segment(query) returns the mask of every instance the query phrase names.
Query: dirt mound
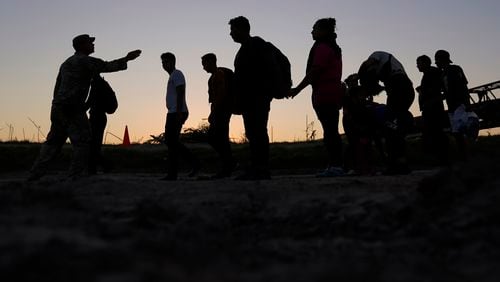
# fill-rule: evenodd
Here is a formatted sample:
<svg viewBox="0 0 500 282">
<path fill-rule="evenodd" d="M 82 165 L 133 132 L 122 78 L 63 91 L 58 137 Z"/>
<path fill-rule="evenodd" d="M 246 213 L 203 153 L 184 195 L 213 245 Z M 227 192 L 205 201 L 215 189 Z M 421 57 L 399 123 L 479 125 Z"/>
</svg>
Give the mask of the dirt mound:
<svg viewBox="0 0 500 282">
<path fill-rule="evenodd" d="M 50 179 L 34 183 L 16 181 L 0 183 L 0 280 L 6 281 L 337 281 L 498 281 L 498 251 L 500 230 L 497 222 L 500 212 L 498 205 L 500 185 L 495 162 L 488 162 L 488 170 L 484 169 L 486 160 L 478 160 L 468 165 L 444 170 L 418 171 L 409 175 L 393 177 L 384 176 L 327 178 L 315 178 L 311 176 L 281 176 L 269 181 L 241 182 L 230 180 L 161 182 L 158 175 L 120 174 L 102 175 L 73 182 Z"/>
</svg>

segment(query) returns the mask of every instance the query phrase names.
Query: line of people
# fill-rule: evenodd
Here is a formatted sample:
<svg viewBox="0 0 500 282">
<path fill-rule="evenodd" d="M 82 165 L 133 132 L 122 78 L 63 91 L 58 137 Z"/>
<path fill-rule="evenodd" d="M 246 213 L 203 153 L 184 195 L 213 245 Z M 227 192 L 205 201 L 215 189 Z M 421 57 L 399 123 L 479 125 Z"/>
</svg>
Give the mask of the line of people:
<svg viewBox="0 0 500 282">
<path fill-rule="evenodd" d="M 323 128 L 324 144 L 328 154 L 328 163 L 326 169 L 318 174 L 319 177 L 343 176 L 349 167 L 360 173 L 371 172 L 370 157 L 371 144 L 375 142 L 378 148 L 387 154 L 386 174 L 406 174 L 410 172 L 405 153 L 405 137 L 414 121 L 409 109 L 415 97 L 413 85 L 400 62 L 390 53 L 379 51 L 372 53 L 361 65 L 357 74 L 350 75 L 346 81 L 342 83 L 342 50 L 337 43 L 336 22 L 335 18 L 323 18 L 316 21 L 312 29 L 313 44 L 308 57 L 305 76 L 297 86 L 290 89 L 287 98 L 293 98 L 308 86 L 312 87 L 312 105 Z M 220 156 L 221 166 L 213 178 L 223 178 L 231 176 L 236 166 L 229 140 L 229 124 L 232 113 L 242 115 L 251 158 L 249 168 L 235 179 L 246 180 L 270 179 L 268 123 L 273 87 L 273 80 L 262 72 L 268 65 L 266 54 L 269 43 L 257 36 L 251 36 L 248 18 L 240 16 L 229 20 L 230 35 L 235 42 L 241 45 L 234 59 L 234 72 L 227 68 L 217 66 L 216 54 L 206 53 L 201 59 L 202 67 L 211 75 L 208 81 L 208 93 L 211 109 L 209 119 L 209 142 Z M 74 148 L 69 177 L 77 178 L 84 174 L 88 165 L 91 137 L 85 104 L 91 80 L 101 73 L 119 71 L 127 68 L 127 62 L 135 59 L 141 54 L 140 50 L 131 51 L 123 58 L 109 62 L 89 56 L 94 52 L 94 37 L 84 34 L 73 38 L 74 54 L 61 65 L 55 87 L 51 113 L 51 129 L 30 172 L 29 180 L 37 180 L 46 173 L 48 163 L 54 158 L 69 136 Z M 417 66 L 423 74 L 422 83 L 418 88 L 420 108 L 424 119 L 424 137 L 442 163 L 447 163 L 447 144 L 442 116 L 444 112 L 442 96 L 446 98 L 450 113 L 468 105 L 467 81 L 460 67 L 451 64 L 448 52 L 441 50 L 436 53 L 435 60 L 440 70 L 431 66 L 430 58 L 422 56 L 417 59 Z M 192 168 L 189 175 L 194 177 L 200 169 L 200 162 L 179 139 L 182 127 L 189 115 L 186 99 L 186 82 L 182 71 L 176 68 L 176 56 L 167 51 L 161 55 L 162 66 L 169 75 L 166 92 L 167 115 L 165 125 L 165 142 L 168 148 L 168 173 L 162 180 L 176 180 L 178 176 L 178 164 L 180 155 L 186 157 Z M 343 123 L 348 140 L 348 154 L 344 155 L 342 143 L 338 128 L 340 111 L 343 107 Z M 384 90 L 387 95 L 386 105 L 373 103 L 373 97 Z M 454 137 L 464 153 L 465 141 L 457 131 Z"/>
</svg>

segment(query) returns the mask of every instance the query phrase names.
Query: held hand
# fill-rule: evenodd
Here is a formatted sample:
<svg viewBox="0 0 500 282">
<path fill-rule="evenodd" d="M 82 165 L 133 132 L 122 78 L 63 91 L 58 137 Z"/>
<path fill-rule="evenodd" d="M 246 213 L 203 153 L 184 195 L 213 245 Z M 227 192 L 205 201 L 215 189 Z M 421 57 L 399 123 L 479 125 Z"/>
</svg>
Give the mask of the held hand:
<svg viewBox="0 0 500 282">
<path fill-rule="evenodd" d="M 181 124 L 184 124 L 186 121 L 189 115 L 189 113 L 187 112 L 177 112 L 178 118 Z"/>
<path fill-rule="evenodd" d="M 213 124 L 214 118 L 214 116 L 211 112 L 208 118 L 208 122 L 209 124 Z"/>
<path fill-rule="evenodd" d="M 298 90 L 297 92 L 297 88 L 292 88 L 291 90 L 290 88 L 289 94 L 286 96 L 288 99 L 291 98 L 293 99 L 299 92 Z"/>
<path fill-rule="evenodd" d="M 140 55 L 142 51 L 138 49 L 139 50 L 135 50 L 128 53 L 126 57 L 128 61 L 133 60 L 140 56 Z"/>
</svg>

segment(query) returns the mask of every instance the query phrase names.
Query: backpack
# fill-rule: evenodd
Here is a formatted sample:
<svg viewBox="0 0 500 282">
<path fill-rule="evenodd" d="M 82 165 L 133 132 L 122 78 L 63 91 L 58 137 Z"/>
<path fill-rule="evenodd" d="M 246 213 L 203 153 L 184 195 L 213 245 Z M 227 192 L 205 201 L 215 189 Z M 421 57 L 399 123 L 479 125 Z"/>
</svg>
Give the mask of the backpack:
<svg viewBox="0 0 500 282">
<path fill-rule="evenodd" d="M 240 115 L 242 114 L 242 109 L 241 102 L 238 98 L 235 88 L 234 76 L 234 72 L 230 69 L 225 67 L 218 67 L 217 71 L 223 71 L 224 75 L 225 88 L 227 92 L 227 97 L 225 97 L 224 106 L 227 110 L 231 111 L 231 114 Z M 213 98 L 210 97 L 210 80 L 209 82 L 209 102 L 211 103 Z"/>
<path fill-rule="evenodd" d="M 291 69 L 291 65 L 287 57 L 275 46 L 271 43 L 267 41 L 267 47 L 269 51 L 269 63 L 270 89 L 272 92 L 272 98 L 278 99 L 282 99 L 288 96 L 292 86 Z"/>
<path fill-rule="evenodd" d="M 97 109 L 105 112 L 108 114 L 112 114 L 116 111 L 118 106 L 118 102 L 114 91 L 110 85 L 104 78 L 97 74 L 92 80 L 91 85 L 91 89 L 89 95 L 90 105 L 91 109 Z"/>
<path fill-rule="evenodd" d="M 228 90 L 230 103 L 231 113 L 235 115 L 241 115 L 242 113 L 242 107 L 241 102 L 238 98 L 236 94 L 235 88 L 234 77 L 234 72 L 231 70 L 227 68 L 223 68 L 225 74 L 226 82 L 226 86 Z"/>
<path fill-rule="evenodd" d="M 223 67 L 218 69 L 223 69 L 226 86 L 226 88 L 228 92 L 229 97 L 228 98 L 229 102 L 229 106 L 231 110 L 231 113 L 237 115 L 241 115 L 242 113 L 241 109 L 241 105 L 235 92 L 234 81 L 234 72 L 230 69 Z"/>
</svg>

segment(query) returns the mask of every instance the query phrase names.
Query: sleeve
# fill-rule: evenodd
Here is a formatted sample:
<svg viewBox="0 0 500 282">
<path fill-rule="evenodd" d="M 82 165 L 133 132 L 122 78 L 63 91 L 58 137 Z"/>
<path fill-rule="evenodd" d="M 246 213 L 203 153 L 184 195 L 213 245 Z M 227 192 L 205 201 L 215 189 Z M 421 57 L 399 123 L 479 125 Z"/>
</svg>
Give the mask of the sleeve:
<svg viewBox="0 0 500 282">
<path fill-rule="evenodd" d="M 86 62 L 87 67 L 90 71 L 93 74 L 106 73 L 119 71 L 128 69 L 127 68 L 127 60 L 126 58 L 122 58 L 111 61 L 105 61 L 101 59 L 92 57 L 88 57 L 87 61 Z"/>
<path fill-rule="evenodd" d="M 54 88 L 54 92 L 53 94 L 55 98 L 56 94 L 57 93 L 58 93 L 61 83 L 61 73 L 60 70 L 57 76 L 56 81 Z"/>
<path fill-rule="evenodd" d="M 218 70 L 215 75 L 214 78 L 214 97 L 217 102 L 220 102 L 226 95 L 227 91 L 226 86 L 227 88 L 226 78 L 224 73 L 222 70 Z"/>
<path fill-rule="evenodd" d="M 175 87 L 181 86 L 186 84 L 185 78 L 181 71 L 175 71 L 172 75 L 172 80 Z"/>
</svg>

